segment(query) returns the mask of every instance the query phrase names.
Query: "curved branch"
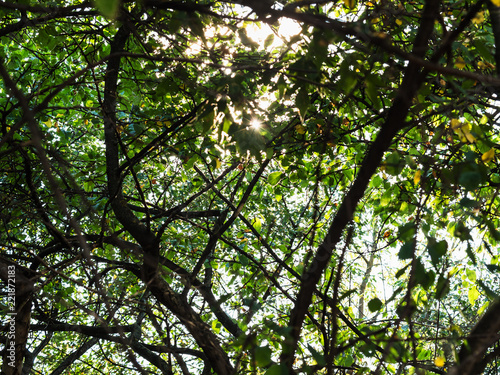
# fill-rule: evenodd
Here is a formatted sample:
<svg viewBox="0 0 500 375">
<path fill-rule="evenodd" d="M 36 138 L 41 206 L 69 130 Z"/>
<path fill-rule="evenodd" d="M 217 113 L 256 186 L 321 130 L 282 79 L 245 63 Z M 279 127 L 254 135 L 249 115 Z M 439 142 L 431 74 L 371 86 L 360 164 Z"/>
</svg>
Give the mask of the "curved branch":
<svg viewBox="0 0 500 375">
<path fill-rule="evenodd" d="M 120 69 L 121 56 L 118 53 L 123 51 L 130 32 L 126 26 L 121 26 L 117 32 L 111 46 L 111 57 L 108 61 L 107 65 L 105 82 L 103 108 L 106 150 L 106 170 L 108 182 L 108 188 L 111 201 L 111 205 L 115 214 L 120 222 L 131 235 L 145 248 L 149 248 L 153 246 L 154 236 L 138 219 L 132 212 L 127 205 L 122 193 L 120 168 L 119 165 L 119 147 L 118 136 L 116 128 L 116 109 L 118 77 Z"/>
<path fill-rule="evenodd" d="M 122 179 L 119 162 L 119 141 L 116 126 L 117 120 L 116 116 L 117 90 L 121 59 L 120 53 L 124 51 L 130 31 L 125 22 L 118 30 L 111 44 L 111 49 L 106 71 L 103 106 L 106 150 L 106 171 L 111 202 L 111 206 L 118 220 L 124 227 L 140 244 L 144 253 L 142 272 L 135 275 L 143 280 L 152 294 L 176 316 L 187 329 L 205 353 L 213 369 L 220 374 L 232 374 L 234 371 L 225 352 L 220 345 L 216 336 L 210 328 L 181 296 L 176 293 L 158 274 L 159 255 L 159 244 L 154 233 L 137 218 L 127 204 L 122 192 Z"/>
<path fill-rule="evenodd" d="M 295 304 L 290 316 L 289 325 L 291 329 L 291 337 L 284 347 L 281 360 L 291 372 L 303 322 L 312 300 L 313 294 L 317 284 L 330 261 L 333 251 L 340 240 L 347 225 L 352 219 L 355 210 L 365 191 L 371 178 L 378 168 L 385 153 L 391 144 L 393 139 L 399 131 L 407 125 L 405 120 L 413 98 L 422 82 L 421 68 L 418 64 L 410 63 L 407 68 L 400 88 L 383 126 L 368 151 L 363 161 L 358 174 L 351 188 L 344 198 L 323 241 L 317 250 L 314 258 L 309 267 L 302 276 L 302 283 Z M 439 11 L 440 1 L 427 0 L 423 12 L 422 21 L 414 43 L 414 53 L 421 58 L 425 54 L 429 38 L 434 28 L 434 20 Z"/>
</svg>

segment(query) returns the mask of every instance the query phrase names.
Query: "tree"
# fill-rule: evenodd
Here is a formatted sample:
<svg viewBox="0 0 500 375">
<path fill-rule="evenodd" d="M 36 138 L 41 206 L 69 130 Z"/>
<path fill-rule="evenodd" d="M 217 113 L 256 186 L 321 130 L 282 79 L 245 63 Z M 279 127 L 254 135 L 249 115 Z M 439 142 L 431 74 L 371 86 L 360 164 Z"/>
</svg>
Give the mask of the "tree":
<svg viewBox="0 0 500 375">
<path fill-rule="evenodd" d="M 2 374 L 110 373 L 115 374 L 400 374 L 407 373 L 498 374 L 500 320 L 498 240 L 500 172 L 495 150 L 499 149 L 497 79 L 500 8 L 498 1 L 269 1 L 211 2 L 146 0 L 46 1 L 42 5 L 28 1 L 0 2 L 0 74 L 3 83 L 0 99 L 1 234 L 0 275 L 3 283 Z"/>
</svg>

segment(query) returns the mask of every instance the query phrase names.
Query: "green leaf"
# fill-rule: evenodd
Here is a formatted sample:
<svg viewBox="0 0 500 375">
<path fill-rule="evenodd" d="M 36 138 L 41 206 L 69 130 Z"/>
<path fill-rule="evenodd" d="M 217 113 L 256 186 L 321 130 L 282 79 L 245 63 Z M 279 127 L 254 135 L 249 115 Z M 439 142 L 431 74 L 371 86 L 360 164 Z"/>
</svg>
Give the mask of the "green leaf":
<svg viewBox="0 0 500 375">
<path fill-rule="evenodd" d="M 284 173 L 280 171 L 276 171 L 269 174 L 268 179 L 269 184 L 273 185 L 273 186 L 277 184 L 280 180 L 283 174 Z"/>
<path fill-rule="evenodd" d="M 313 357 L 319 366 L 324 366 L 326 365 L 326 361 L 324 355 L 320 353 L 314 348 L 310 345 L 307 345 L 308 349 L 311 353 Z"/>
<path fill-rule="evenodd" d="M 494 62 L 493 54 L 491 52 L 489 48 L 485 46 L 484 42 L 479 39 L 475 39 L 473 44 L 481 57 L 485 60 L 487 61 Z"/>
<path fill-rule="evenodd" d="M 482 280 L 478 280 L 477 282 L 478 284 L 483 290 L 489 299 L 494 301 L 499 299 L 499 294 L 494 291 Z"/>
<path fill-rule="evenodd" d="M 371 183 L 374 187 L 380 187 L 384 181 L 382 177 L 377 174 L 372 178 Z"/>
<path fill-rule="evenodd" d="M 478 202 L 474 200 L 465 197 L 461 199 L 459 203 L 462 207 L 469 208 L 473 208 L 478 207 Z"/>
<path fill-rule="evenodd" d="M 268 345 L 264 347 L 257 347 L 255 350 L 255 359 L 257 366 L 262 368 L 267 366 L 272 362 L 271 359 L 272 352 Z"/>
<path fill-rule="evenodd" d="M 433 285 L 435 278 L 435 273 L 432 271 L 427 272 L 425 268 L 420 259 L 417 259 L 415 266 L 415 277 L 416 283 L 422 285 L 422 287 L 426 290 L 427 290 Z"/>
<path fill-rule="evenodd" d="M 368 302 L 368 307 L 371 312 L 375 312 L 380 310 L 382 308 L 383 304 L 381 300 L 379 298 L 375 297 Z"/>
<path fill-rule="evenodd" d="M 477 278 L 475 270 L 471 269 L 465 269 L 467 277 L 472 283 L 475 283 Z"/>
<path fill-rule="evenodd" d="M 259 217 L 255 217 L 252 222 L 252 224 L 254 228 L 257 232 L 260 232 L 262 227 L 262 222 Z"/>
<path fill-rule="evenodd" d="M 437 282 L 436 287 L 436 295 L 438 299 L 442 299 L 444 297 L 449 294 L 450 288 L 450 284 L 449 279 L 444 277 L 440 275 Z"/>
<path fill-rule="evenodd" d="M 416 230 L 415 223 L 411 222 L 409 222 L 399 227 L 398 233 L 398 237 L 401 241 L 406 242 L 413 240 L 414 236 L 415 236 Z"/>
<path fill-rule="evenodd" d="M 348 297 L 357 292 L 358 292 L 358 289 L 351 289 L 347 291 L 342 293 L 339 298 L 339 302 L 340 301 Z"/>
<path fill-rule="evenodd" d="M 459 239 L 463 241 L 471 239 L 470 232 L 468 228 L 466 227 L 464 223 L 460 221 L 461 222 L 456 223 L 454 230 L 454 236 L 459 238 Z"/>
<path fill-rule="evenodd" d="M 304 121 L 307 111 L 310 105 L 310 101 L 308 92 L 305 88 L 301 88 L 297 94 L 296 99 L 296 107 L 298 108 L 299 112 L 302 122 Z"/>
<path fill-rule="evenodd" d="M 470 304 L 473 305 L 474 305 L 480 294 L 476 286 L 474 285 L 469 289 L 468 294 L 468 299 Z"/>
<path fill-rule="evenodd" d="M 482 177 L 480 173 L 476 171 L 467 171 L 460 173 L 458 180 L 459 184 L 466 188 L 468 191 L 472 191 L 476 189 L 482 181 Z"/>
<path fill-rule="evenodd" d="M 243 266 L 247 266 L 249 263 L 249 259 L 245 255 L 241 254 L 238 255 L 239 261 Z"/>
<path fill-rule="evenodd" d="M 238 35 L 240 39 L 242 44 L 246 46 L 254 48 L 255 47 L 258 45 L 247 36 L 246 30 L 242 29 L 239 29 L 238 31 Z"/>
<path fill-rule="evenodd" d="M 213 320 L 211 326 L 212 326 L 212 330 L 216 333 L 218 333 L 220 332 L 220 328 L 222 327 L 221 323 L 217 320 Z"/>
<path fill-rule="evenodd" d="M 385 167 L 387 173 L 393 176 L 398 176 L 402 171 L 405 165 L 404 159 L 401 158 L 399 152 L 395 151 L 388 155 L 383 164 Z"/>
<path fill-rule="evenodd" d="M 411 259 L 413 258 L 414 246 L 415 248 L 413 241 L 411 242 L 406 242 L 401 246 L 399 251 L 398 254 L 399 259 L 403 260 L 407 259 Z"/>
<path fill-rule="evenodd" d="M 274 40 L 274 33 L 272 33 L 268 35 L 264 41 L 264 48 L 266 49 L 271 45 L 273 44 Z"/>
<path fill-rule="evenodd" d="M 339 71 L 340 79 L 338 83 L 338 88 L 344 95 L 348 95 L 355 87 L 358 81 L 356 74 L 351 70 L 351 63 L 352 59 L 351 56 L 346 56 L 342 62 Z"/>
<path fill-rule="evenodd" d="M 429 238 L 428 241 L 427 249 L 429 254 L 431 258 L 431 261 L 434 266 L 437 266 L 440 262 L 443 256 L 446 254 L 448 246 L 446 240 L 443 240 L 438 242 L 433 238 Z"/>
<path fill-rule="evenodd" d="M 97 9 L 101 14 L 107 18 L 111 19 L 115 19 L 117 17 L 121 0 L 93 0 L 95 1 L 95 5 Z"/>
<path fill-rule="evenodd" d="M 366 86 L 366 92 L 369 99 L 372 103 L 375 108 L 377 109 L 381 108 L 382 105 L 379 96 L 379 89 L 380 85 L 379 81 L 375 75 L 368 75 L 365 82 Z"/>
<path fill-rule="evenodd" d="M 407 265 L 401 269 L 396 272 L 395 277 L 397 279 L 399 279 L 406 271 L 410 266 L 410 264 Z M 410 258 L 405 258 L 408 259 Z"/>
<path fill-rule="evenodd" d="M 287 84 L 283 75 L 280 75 L 277 82 L 278 91 L 277 96 L 278 99 L 282 99 L 283 98 L 287 88 Z"/>
<path fill-rule="evenodd" d="M 276 365 L 272 365 L 265 373 L 265 375 L 288 375 L 288 371 L 285 365 L 280 365 L 274 364 Z"/>
</svg>

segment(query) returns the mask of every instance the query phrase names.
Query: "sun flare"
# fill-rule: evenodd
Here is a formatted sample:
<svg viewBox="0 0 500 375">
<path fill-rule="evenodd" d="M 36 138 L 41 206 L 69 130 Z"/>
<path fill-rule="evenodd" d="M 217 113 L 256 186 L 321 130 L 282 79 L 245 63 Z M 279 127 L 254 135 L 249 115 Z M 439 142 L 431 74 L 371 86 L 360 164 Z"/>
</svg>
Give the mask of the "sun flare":
<svg viewBox="0 0 500 375">
<path fill-rule="evenodd" d="M 274 33 L 270 26 L 266 24 L 249 23 L 245 28 L 249 37 L 255 42 L 259 44 L 261 47 L 270 48 L 274 48 L 279 47 L 296 35 L 300 33 L 302 29 L 299 23 L 290 19 L 284 19 L 279 21 L 279 26 L 276 33 Z M 271 34 L 275 34 L 276 37 L 267 45 L 265 47 L 266 41 Z"/>
<path fill-rule="evenodd" d="M 260 120 L 253 118 L 250 124 L 250 125 L 252 129 L 256 130 L 260 129 L 261 125 L 262 127 L 262 122 Z"/>
</svg>

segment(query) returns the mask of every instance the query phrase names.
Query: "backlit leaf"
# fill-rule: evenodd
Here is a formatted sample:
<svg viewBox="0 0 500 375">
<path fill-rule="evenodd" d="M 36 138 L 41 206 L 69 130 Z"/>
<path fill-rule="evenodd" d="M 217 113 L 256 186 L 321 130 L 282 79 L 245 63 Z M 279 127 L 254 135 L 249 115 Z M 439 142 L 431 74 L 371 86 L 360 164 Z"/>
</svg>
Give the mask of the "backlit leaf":
<svg viewBox="0 0 500 375">
<path fill-rule="evenodd" d="M 280 181 L 281 177 L 283 174 L 284 173 L 280 171 L 276 171 L 269 174 L 268 179 L 269 184 L 274 185 L 275 185 Z"/>
<path fill-rule="evenodd" d="M 118 13 L 120 2 L 120 0 L 95 0 L 95 5 L 98 10 L 101 14 L 107 18 L 114 19 L 115 19 Z"/>
<path fill-rule="evenodd" d="M 344 4 L 347 8 L 351 9 L 355 7 L 356 1 L 357 0 L 344 0 Z"/>
<path fill-rule="evenodd" d="M 445 358 L 440 356 L 439 356 L 434 359 L 434 364 L 438 367 L 444 367 L 445 362 Z"/>
<path fill-rule="evenodd" d="M 492 148 L 481 155 L 481 160 L 486 163 L 493 160 L 495 156 L 495 152 L 494 148 Z"/>
<path fill-rule="evenodd" d="M 414 175 L 414 176 L 413 180 L 415 185 L 418 185 L 421 179 L 421 171 L 419 170 L 417 170 Z"/>
<path fill-rule="evenodd" d="M 471 287 L 468 292 L 468 299 L 470 304 L 473 305 L 474 305 L 480 294 L 476 286 L 475 285 Z"/>
<path fill-rule="evenodd" d="M 458 57 L 455 62 L 454 64 L 457 69 L 463 69 L 465 66 L 466 65 L 464 59 L 462 57 Z"/>
</svg>

